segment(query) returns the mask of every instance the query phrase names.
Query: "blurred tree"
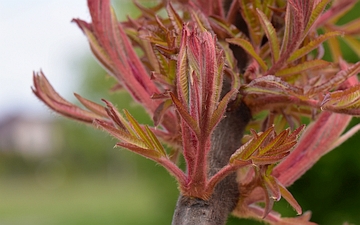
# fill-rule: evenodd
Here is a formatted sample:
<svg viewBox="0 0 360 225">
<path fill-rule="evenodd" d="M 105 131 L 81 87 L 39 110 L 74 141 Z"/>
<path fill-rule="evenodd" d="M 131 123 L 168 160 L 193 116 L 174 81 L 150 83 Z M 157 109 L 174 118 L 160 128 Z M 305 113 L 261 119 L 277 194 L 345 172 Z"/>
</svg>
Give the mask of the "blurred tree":
<svg viewBox="0 0 360 225">
<path fill-rule="evenodd" d="M 310 209 L 313 213 L 312 221 L 322 224 L 337 224 L 347 221 L 351 223 L 360 223 L 360 217 L 357 212 L 354 199 L 360 199 L 359 189 L 360 185 L 359 179 L 360 169 L 358 161 L 360 157 L 360 152 L 356 151 L 359 144 L 360 134 L 357 134 L 336 150 L 323 157 L 318 163 L 289 189 L 303 207 L 305 211 Z M 152 219 L 150 223 L 163 224 L 171 221 L 172 210 L 177 193 L 173 191 L 175 186 L 174 181 L 168 177 L 162 168 L 155 167 L 153 163 L 123 151 L 112 150 L 115 141 L 98 131 L 94 131 L 77 125 L 70 127 L 69 122 L 63 122 L 67 135 L 67 148 L 62 156 L 69 166 L 75 171 L 80 169 L 89 173 L 96 173 L 100 171 L 106 174 L 110 172 L 117 171 L 115 176 L 127 176 L 122 173 L 131 172 L 130 177 L 137 177 L 141 180 L 151 175 L 152 184 L 158 189 L 164 190 L 168 193 L 162 193 L 158 196 L 154 196 L 154 202 L 159 199 L 158 204 L 163 204 L 167 207 L 158 206 L 162 215 Z M 98 95 L 116 104 L 117 109 L 127 108 L 141 124 L 151 124 L 151 121 L 144 111 L 139 105 L 132 103 L 128 94 L 123 92 L 109 93 L 104 91 L 116 83 L 109 77 L 101 75 L 106 73 L 91 61 L 84 68 L 85 79 L 79 94 L 87 96 L 92 100 L 99 103 Z M 285 216 L 294 216 L 295 214 L 285 202 L 281 201 L 274 207 Z M 355 62 L 360 59 L 352 52 L 345 52 L 344 56 L 347 61 Z M 358 3 L 355 8 L 347 15 L 345 20 L 353 17 L 360 8 Z M 228 224 L 239 224 L 240 219 L 230 218 Z M 354 118 L 352 124 L 358 124 L 360 120 Z M 141 173 L 137 173 L 137 169 L 141 169 Z M 144 193 L 148 187 L 144 185 Z"/>
</svg>

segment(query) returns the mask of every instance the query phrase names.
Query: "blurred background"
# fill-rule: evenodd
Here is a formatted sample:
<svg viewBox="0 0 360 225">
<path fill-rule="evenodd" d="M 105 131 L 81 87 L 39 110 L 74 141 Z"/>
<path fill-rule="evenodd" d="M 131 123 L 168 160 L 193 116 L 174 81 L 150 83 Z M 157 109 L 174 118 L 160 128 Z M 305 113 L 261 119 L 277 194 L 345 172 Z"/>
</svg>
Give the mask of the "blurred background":
<svg viewBox="0 0 360 225">
<path fill-rule="evenodd" d="M 178 193 L 176 183 L 163 168 L 150 161 L 124 150 L 112 148 L 117 141 L 104 133 L 79 123 L 60 117 L 49 110 L 31 93 L 32 71 L 42 69 L 57 91 L 68 100 L 76 102 L 71 93 L 75 92 L 97 102 L 102 98 L 110 100 L 120 108 L 126 108 L 142 123 L 150 123 L 150 119 L 139 105 L 133 103 L 126 93 L 109 93 L 108 89 L 114 85 L 114 80 L 108 77 L 91 55 L 85 37 L 75 24 L 70 23 L 72 18 L 80 18 L 90 22 L 86 1 L 24 0 L 10 1 L 0 0 L 0 89 L 0 224 L 14 225 L 27 224 L 135 224 L 170 224 Z M 312 221 L 322 224 L 360 224 L 359 204 L 360 200 L 360 134 L 358 133 L 340 147 L 325 156 L 307 173 L 289 189 L 305 211 L 312 210 Z M 124 20 L 127 14 L 136 15 L 137 12 L 131 1 L 113 1 L 119 19 Z M 274 206 L 286 216 L 293 216 L 296 214 L 286 202 L 281 201 Z M 352 62 L 359 61 L 358 57 L 343 44 L 346 59 Z M 356 7 L 341 22 L 357 17 L 360 7 L 358 3 Z M 231 217 L 228 224 L 260 224 L 255 222 L 243 221 Z M 352 124 L 360 123 L 360 119 L 353 119 Z"/>
</svg>

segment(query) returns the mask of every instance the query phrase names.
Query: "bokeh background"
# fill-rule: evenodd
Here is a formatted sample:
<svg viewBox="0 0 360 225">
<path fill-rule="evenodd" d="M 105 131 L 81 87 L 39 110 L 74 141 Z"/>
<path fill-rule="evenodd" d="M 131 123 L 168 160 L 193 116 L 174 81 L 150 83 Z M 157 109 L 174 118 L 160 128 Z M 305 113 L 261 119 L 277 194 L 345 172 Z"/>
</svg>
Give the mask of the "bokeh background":
<svg viewBox="0 0 360 225">
<path fill-rule="evenodd" d="M 85 37 L 75 24 L 70 24 L 71 18 L 80 18 L 90 21 L 85 0 L 78 1 L 64 0 L 24 0 L 10 1 L 0 0 L 0 197 L 0 224 L 14 225 L 77 224 L 170 224 L 178 193 L 176 183 L 163 168 L 150 161 L 124 150 L 112 148 L 117 141 L 104 133 L 79 123 L 60 117 L 49 110 L 32 95 L 30 88 L 32 84 L 32 71 L 42 69 L 59 93 L 69 100 L 76 102 L 72 94 L 76 92 L 99 103 L 101 98 L 106 98 L 116 104 L 119 109 L 126 108 L 142 123 L 152 123 L 140 105 L 133 103 L 127 93 L 109 93 L 108 89 L 114 85 L 114 80 L 108 77 L 91 55 Z M 322 224 L 360 224 L 360 134 L 358 133 L 340 147 L 326 155 L 307 173 L 289 189 L 305 211 L 312 210 L 312 221 Z M 131 1 L 113 1 L 119 19 L 125 19 L 127 14 L 136 15 L 137 12 Z M 286 216 L 293 216 L 296 214 L 286 202 L 281 201 L 274 206 Z M 345 57 L 348 61 L 354 62 L 359 60 L 358 56 L 343 45 Z M 359 16 L 360 4 L 346 15 L 342 22 Z M 228 224 L 258 224 L 260 223 L 230 218 Z M 360 123 L 360 119 L 353 119 L 352 124 Z"/>
</svg>

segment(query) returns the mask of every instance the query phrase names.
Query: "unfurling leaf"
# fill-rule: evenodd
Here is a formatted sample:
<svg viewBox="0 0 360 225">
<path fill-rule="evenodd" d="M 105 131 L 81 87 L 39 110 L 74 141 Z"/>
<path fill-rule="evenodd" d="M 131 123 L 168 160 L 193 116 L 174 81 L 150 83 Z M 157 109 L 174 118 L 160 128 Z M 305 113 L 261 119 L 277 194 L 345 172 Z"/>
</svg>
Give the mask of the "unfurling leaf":
<svg viewBox="0 0 360 225">
<path fill-rule="evenodd" d="M 272 126 L 264 132 L 259 135 L 258 137 L 254 136 L 248 143 L 249 144 L 245 144 L 237 150 L 235 152 L 230 158 L 230 163 L 234 162 L 234 160 L 241 160 L 245 161 L 249 159 L 259 148 L 263 143 L 266 138 L 270 138 L 269 137 L 274 130 L 274 126 Z"/>
<path fill-rule="evenodd" d="M 360 71 L 360 62 L 357 62 L 357 63 L 351 66 L 350 67 L 340 71 L 335 76 L 323 83 L 310 89 L 306 94 L 308 95 L 312 95 L 321 92 L 330 91 L 335 85 L 335 87 L 339 85 L 346 80 L 352 76 L 357 75 Z"/>
<path fill-rule="evenodd" d="M 340 90 L 332 92 L 327 94 L 321 104 L 322 109 L 324 110 L 328 110 L 334 112 L 338 112 L 343 113 L 360 116 L 360 84 L 358 84 L 345 90 Z"/>
<path fill-rule="evenodd" d="M 297 142 L 297 138 L 299 134 L 303 129 L 304 125 L 298 128 L 291 133 L 289 129 L 284 130 L 284 131 L 277 135 L 274 130 L 274 126 L 272 126 L 262 133 L 261 134 L 253 133 L 253 137 L 247 142 L 238 149 L 230 158 L 230 163 L 233 163 L 237 160 L 245 161 L 249 160 L 255 165 L 267 165 L 274 164 L 280 161 L 290 154 L 290 152 Z"/>
</svg>

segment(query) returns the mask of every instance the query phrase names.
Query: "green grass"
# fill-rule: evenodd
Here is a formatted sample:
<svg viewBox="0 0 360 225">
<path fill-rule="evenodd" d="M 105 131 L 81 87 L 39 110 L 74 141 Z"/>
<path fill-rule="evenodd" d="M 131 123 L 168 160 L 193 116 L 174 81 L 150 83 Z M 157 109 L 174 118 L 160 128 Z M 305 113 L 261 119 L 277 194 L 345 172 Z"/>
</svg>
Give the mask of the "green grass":
<svg viewBox="0 0 360 225">
<path fill-rule="evenodd" d="M 59 187 L 55 188 L 54 187 L 48 188 L 38 182 L 36 177 L 0 178 L 0 224 L 13 225 L 23 224 L 30 225 L 34 224 L 38 225 L 59 224 L 89 224 L 169 224 L 171 220 L 173 207 L 174 207 L 175 201 L 173 193 L 169 198 L 156 191 L 156 187 L 146 179 L 139 180 L 126 178 L 126 180 L 114 179 L 109 179 L 103 176 L 97 175 L 98 176 L 79 177 L 65 180 Z M 148 185 L 145 193 L 142 185 Z"/>
</svg>

